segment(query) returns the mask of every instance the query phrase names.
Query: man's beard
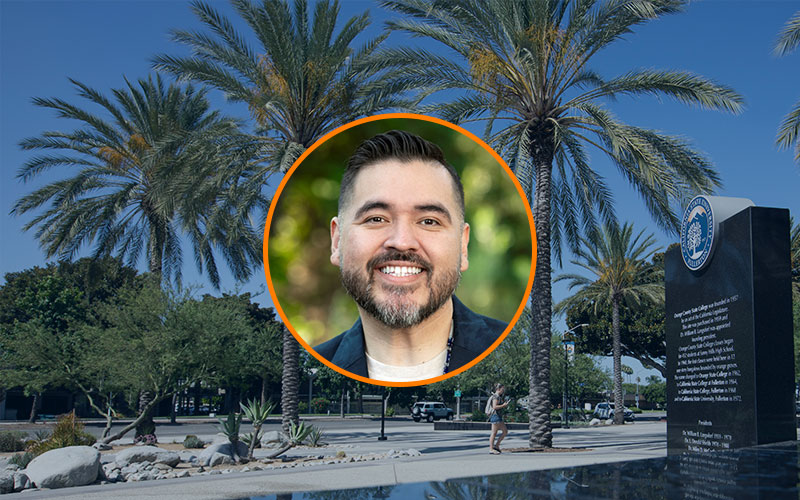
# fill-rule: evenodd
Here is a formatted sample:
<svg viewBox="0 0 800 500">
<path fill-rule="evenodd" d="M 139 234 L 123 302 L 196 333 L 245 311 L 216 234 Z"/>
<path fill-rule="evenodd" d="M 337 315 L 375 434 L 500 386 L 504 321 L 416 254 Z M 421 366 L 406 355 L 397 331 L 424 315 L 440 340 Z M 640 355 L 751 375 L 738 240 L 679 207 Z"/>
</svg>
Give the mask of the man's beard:
<svg viewBox="0 0 800 500">
<path fill-rule="evenodd" d="M 345 289 L 360 307 L 388 327 L 395 329 L 407 328 L 418 325 L 442 307 L 452 296 L 461 279 L 460 262 L 454 270 L 434 272 L 431 264 L 415 254 L 392 251 L 370 259 L 366 266 L 369 278 L 365 279 L 357 270 L 345 270 L 344 264 L 340 268 L 340 278 Z M 428 273 L 427 283 L 415 286 L 378 284 L 387 297 L 382 303 L 377 301 L 374 292 L 375 282 L 373 273 L 380 272 L 376 269 L 380 264 L 393 261 L 403 261 L 416 264 Z M 428 301 L 419 307 L 412 299 L 406 299 L 420 286 L 425 286 L 429 291 Z"/>
</svg>

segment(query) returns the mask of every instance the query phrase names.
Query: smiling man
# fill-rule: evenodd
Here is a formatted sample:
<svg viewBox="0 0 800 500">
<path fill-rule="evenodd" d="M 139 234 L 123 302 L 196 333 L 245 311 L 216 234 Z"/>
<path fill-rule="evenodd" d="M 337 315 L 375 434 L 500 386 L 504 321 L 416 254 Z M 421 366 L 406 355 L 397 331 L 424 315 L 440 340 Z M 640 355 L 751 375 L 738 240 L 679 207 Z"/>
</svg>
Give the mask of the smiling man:
<svg viewBox="0 0 800 500">
<path fill-rule="evenodd" d="M 467 364 L 491 346 L 504 331 L 508 324 L 472 312 L 453 295 L 463 273 L 469 268 L 468 249 L 470 227 L 465 220 L 463 187 L 456 171 L 446 161 L 440 147 L 415 135 L 402 131 L 389 131 L 364 141 L 349 160 L 341 185 L 337 216 L 331 220 L 331 262 L 339 267 L 342 284 L 357 304 L 360 317 L 350 330 L 314 348 L 318 353 L 336 365 L 354 374 L 385 381 L 417 381 L 439 376 Z"/>
</svg>

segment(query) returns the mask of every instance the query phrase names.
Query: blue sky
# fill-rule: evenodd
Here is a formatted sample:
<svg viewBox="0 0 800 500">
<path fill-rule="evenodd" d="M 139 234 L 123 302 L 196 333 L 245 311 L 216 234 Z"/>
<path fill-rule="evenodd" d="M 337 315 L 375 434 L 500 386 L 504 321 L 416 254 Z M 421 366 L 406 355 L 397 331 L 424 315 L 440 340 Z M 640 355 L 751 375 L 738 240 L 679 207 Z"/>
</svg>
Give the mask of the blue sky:
<svg viewBox="0 0 800 500">
<path fill-rule="evenodd" d="M 778 31 L 800 6 L 796 1 L 749 1 L 719 0 L 693 2 L 686 12 L 646 24 L 596 57 L 593 68 L 607 78 L 636 68 L 682 69 L 694 72 L 730 86 L 746 98 L 746 110 L 738 116 L 692 108 L 672 101 L 652 98 L 622 99 L 608 104 L 614 113 L 629 123 L 686 137 L 713 160 L 725 184 L 719 195 L 751 198 L 756 205 L 789 208 L 793 215 L 800 210 L 800 167 L 793 163 L 791 151 L 778 151 L 774 144 L 777 127 L 794 102 L 800 98 L 800 52 L 779 59 L 771 53 Z M 50 111 L 32 106 L 31 97 L 60 97 L 77 104 L 81 102 L 66 78 L 72 77 L 104 92 L 124 85 L 123 77 L 136 80 L 151 73 L 151 58 L 158 53 L 185 54 L 185 48 L 169 40 L 170 28 L 190 29 L 200 27 L 185 0 L 51 1 L 0 0 L 0 232 L 0 276 L 46 262 L 32 234 L 20 230 L 28 218 L 8 215 L 16 199 L 46 182 L 58 178 L 56 171 L 24 185 L 15 179 L 16 172 L 30 155 L 17 147 L 19 141 L 47 130 L 64 130 L 72 125 Z M 675 238 L 656 229 L 639 198 L 598 151 L 591 156 L 593 168 L 604 174 L 614 192 L 618 216 L 654 233 L 665 248 Z M 373 21 L 367 34 L 375 35 L 382 29 L 383 21 L 394 16 L 372 2 L 343 0 L 342 18 L 370 9 Z M 212 104 L 235 116 L 247 118 L 246 107 L 227 105 L 219 94 L 211 91 Z M 188 258 L 183 270 L 185 283 L 207 284 Z M 262 270 L 240 289 L 254 292 L 265 289 Z M 238 22 L 226 1 L 211 3 Z M 222 290 L 232 290 L 236 286 L 229 276 L 223 276 Z M 555 300 L 565 297 L 565 285 L 554 285 Z M 403 35 L 393 33 L 389 43 L 404 43 Z M 272 304 L 266 292 L 257 298 L 261 303 Z M 467 127 L 480 136 L 483 126 Z M 563 329 L 562 319 L 555 326 Z"/>
</svg>

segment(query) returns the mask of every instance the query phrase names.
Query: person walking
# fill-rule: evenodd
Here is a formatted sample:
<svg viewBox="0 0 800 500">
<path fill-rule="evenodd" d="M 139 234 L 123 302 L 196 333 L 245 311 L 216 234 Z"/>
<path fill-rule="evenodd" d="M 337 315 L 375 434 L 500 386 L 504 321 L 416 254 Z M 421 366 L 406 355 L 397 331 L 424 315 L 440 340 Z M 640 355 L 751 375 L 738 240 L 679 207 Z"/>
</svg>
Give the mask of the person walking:
<svg viewBox="0 0 800 500">
<path fill-rule="evenodd" d="M 494 392 L 490 397 L 487 403 L 487 413 L 491 424 L 490 445 L 490 454 L 497 454 L 501 453 L 500 446 L 500 442 L 508 435 L 508 429 L 502 418 L 502 410 L 507 407 L 509 403 L 508 399 L 504 398 L 505 389 L 503 384 L 497 383 L 494 388 Z M 498 435 L 498 431 L 502 432 Z"/>
</svg>

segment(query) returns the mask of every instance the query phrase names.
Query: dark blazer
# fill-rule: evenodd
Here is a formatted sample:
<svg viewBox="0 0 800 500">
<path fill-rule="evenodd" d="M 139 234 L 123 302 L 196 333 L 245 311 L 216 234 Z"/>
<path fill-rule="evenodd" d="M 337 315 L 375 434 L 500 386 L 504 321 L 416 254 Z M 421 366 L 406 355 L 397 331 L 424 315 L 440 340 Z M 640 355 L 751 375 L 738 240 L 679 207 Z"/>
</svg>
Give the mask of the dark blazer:
<svg viewBox="0 0 800 500">
<path fill-rule="evenodd" d="M 450 362 L 450 372 L 469 363 L 491 346 L 500 336 L 507 327 L 508 323 L 477 314 L 469 309 L 453 295 L 454 321 L 453 343 Z M 356 375 L 368 377 L 363 329 L 360 317 L 349 330 L 313 348 L 317 353 L 339 367 Z"/>
</svg>

